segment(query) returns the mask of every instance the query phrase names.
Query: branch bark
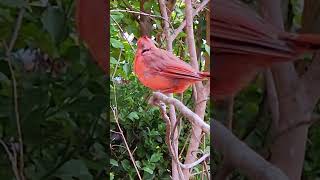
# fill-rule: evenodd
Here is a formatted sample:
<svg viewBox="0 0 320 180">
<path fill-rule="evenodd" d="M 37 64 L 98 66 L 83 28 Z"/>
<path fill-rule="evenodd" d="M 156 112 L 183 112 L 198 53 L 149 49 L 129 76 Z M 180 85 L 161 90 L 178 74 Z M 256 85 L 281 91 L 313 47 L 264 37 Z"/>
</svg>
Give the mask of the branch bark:
<svg viewBox="0 0 320 180">
<path fill-rule="evenodd" d="M 310 68 L 302 78 L 301 83 L 305 86 L 306 90 L 306 92 L 308 95 L 309 102 L 311 103 L 310 106 L 313 107 L 315 106 L 319 99 L 320 95 L 320 51 L 317 53 L 316 53 L 310 66 Z"/>
<path fill-rule="evenodd" d="M 223 154 L 224 158 L 226 158 L 228 162 L 230 162 L 233 166 L 237 168 L 251 179 L 268 180 L 289 180 L 289 178 L 278 168 L 274 166 L 270 163 L 264 159 L 253 150 L 231 133 L 226 127 L 216 120 L 212 119 L 211 122 L 211 132 L 213 137 L 215 137 L 214 140 L 211 140 L 211 145 L 219 152 Z"/>
<path fill-rule="evenodd" d="M 272 124 L 273 130 L 277 129 L 279 126 L 279 105 L 277 93 L 274 80 L 272 73 L 270 69 L 267 69 L 264 73 L 265 82 L 267 94 L 267 99 L 273 123 Z"/>
<path fill-rule="evenodd" d="M 150 36 L 151 31 L 152 29 L 152 25 L 150 16 L 144 15 L 140 15 L 140 18 L 138 22 L 139 22 L 140 28 L 140 36 L 142 36 L 146 35 Z M 151 9 L 145 10 L 144 8 L 144 4 L 148 1 L 146 0 L 141 0 L 140 3 L 140 11 L 144 12 L 145 13 L 150 14 Z"/>
<path fill-rule="evenodd" d="M 282 130 L 286 129 L 292 125 L 310 118 L 312 110 L 310 107 L 310 103 L 303 84 L 301 84 L 298 75 L 295 70 L 293 63 L 282 63 L 272 67 L 272 71 L 274 78 L 278 96 L 279 106 L 279 125 L 273 133 L 281 132 Z M 270 162 L 281 169 L 286 173 L 291 180 L 299 180 L 301 176 L 304 158 L 306 139 L 307 141 L 308 126 L 300 126 L 300 127 L 293 129 L 282 136 L 274 140 L 274 143 L 270 146 L 271 157 Z M 265 19 L 266 19 L 280 29 L 284 29 L 284 25 L 280 6 L 281 1 L 275 0 L 262 0 L 261 5 L 262 13 Z"/>
<path fill-rule="evenodd" d="M 22 24 L 25 12 L 25 7 L 21 7 L 16 22 L 9 44 L 8 46 L 4 40 L 3 42 L 6 52 L 6 60 L 7 60 L 11 75 L 12 79 L 13 98 L 14 104 L 15 117 L 16 121 L 19 146 L 19 151 L 18 149 L 19 155 L 18 157 L 19 161 L 19 175 L 21 180 L 25 180 L 24 171 L 24 157 L 23 138 L 21 124 L 19 109 L 18 95 L 17 82 L 15 75 L 14 69 L 13 69 L 11 53 L 13 49 L 19 34 L 20 29 Z"/>
<path fill-rule="evenodd" d="M 164 18 L 164 31 L 167 42 L 167 50 L 171 52 L 173 51 L 173 45 L 172 47 L 173 39 L 171 36 L 170 29 L 169 18 L 166 4 L 164 0 L 159 0 L 159 4 L 161 13 L 163 18 Z M 179 154 L 178 149 L 178 138 L 179 136 L 177 128 L 175 129 L 173 129 L 172 135 L 173 139 L 172 142 L 173 150 L 175 154 Z M 171 127 L 175 127 L 177 122 L 175 107 L 172 105 L 170 105 L 169 108 L 169 112 L 171 123 Z M 178 165 L 176 161 L 173 158 L 172 163 L 172 179 L 178 179 L 179 177 Z M 173 97 L 173 94 L 169 94 L 170 97 Z M 171 144 L 167 145 L 170 146 L 170 145 Z"/>
<path fill-rule="evenodd" d="M 159 92 L 154 92 L 153 95 L 154 98 L 163 102 L 167 104 L 171 104 L 175 106 L 181 113 L 183 116 L 187 118 L 190 122 L 191 123 L 197 125 L 203 131 L 208 134 L 210 134 L 210 125 L 206 123 L 196 114 L 184 105 L 183 103 L 176 99 L 171 97 L 166 96 L 163 94 Z"/>
<path fill-rule="evenodd" d="M 195 45 L 193 25 L 193 17 L 194 19 L 193 13 L 193 9 L 191 0 L 186 0 L 185 3 L 186 3 L 186 7 L 185 11 L 186 15 L 186 27 L 188 47 L 191 62 L 190 63 L 193 68 L 198 69 L 199 69 L 196 50 Z M 205 111 L 206 107 L 206 103 L 205 99 L 207 99 L 210 91 L 209 90 L 210 86 L 203 86 L 202 82 L 197 82 L 195 85 L 195 109 L 195 113 L 202 119 L 204 119 Z M 198 126 L 194 124 L 192 128 L 190 143 L 187 151 L 185 163 L 189 164 L 195 161 L 196 159 L 193 152 L 197 151 L 199 147 L 201 140 L 202 129 L 198 127 Z M 183 171 L 185 179 L 189 179 L 191 174 L 190 175 L 191 171 L 190 169 L 184 169 Z M 206 0 L 202 2 L 202 6 L 198 6 L 204 8 L 208 1 Z"/>
<path fill-rule="evenodd" d="M 209 0 L 205 0 L 200 4 L 199 5 L 193 13 L 193 17 L 192 15 L 193 19 L 198 13 L 204 9 L 207 4 L 208 4 Z M 186 24 L 186 20 L 184 20 L 178 28 L 174 31 L 173 36 L 174 40 L 177 37 L 180 32 L 183 32 L 181 31 L 185 28 Z"/>
</svg>

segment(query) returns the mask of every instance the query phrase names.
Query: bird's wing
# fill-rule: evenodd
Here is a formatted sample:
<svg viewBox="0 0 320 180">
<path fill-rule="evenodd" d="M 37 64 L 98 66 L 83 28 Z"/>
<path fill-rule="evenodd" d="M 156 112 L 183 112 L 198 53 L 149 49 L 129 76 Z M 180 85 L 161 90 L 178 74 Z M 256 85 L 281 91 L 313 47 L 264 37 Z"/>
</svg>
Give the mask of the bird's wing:
<svg viewBox="0 0 320 180">
<path fill-rule="evenodd" d="M 293 55 L 294 51 L 288 46 L 286 42 L 278 38 L 278 34 L 283 31 L 276 28 L 270 23 L 260 17 L 252 10 L 242 3 L 232 0 L 224 1 L 226 0 L 214 0 L 213 11 L 213 16 L 211 16 L 212 24 L 212 31 L 211 35 L 213 38 L 213 45 L 214 51 L 221 52 L 229 52 L 229 50 L 234 53 L 247 54 L 254 53 L 262 55 L 270 55 L 270 53 L 276 57 L 281 58 L 288 58 L 287 55 Z"/>
<path fill-rule="evenodd" d="M 76 0 L 76 26 L 81 38 L 88 46 L 91 53 L 100 66 L 106 73 L 108 72 L 106 55 L 107 55 L 105 47 L 107 46 L 106 36 L 107 38 L 107 31 L 104 25 L 105 19 L 107 16 L 105 12 L 107 11 L 107 7 L 104 1 L 99 1 Z"/>
<path fill-rule="evenodd" d="M 164 76 L 181 79 L 198 80 L 203 80 L 203 76 L 201 76 L 198 72 L 198 71 L 193 68 L 187 63 L 183 61 L 171 53 L 167 51 L 158 48 L 154 48 L 148 52 L 146 52 L 141 56 L 143 56 L 145 61 L 151 69 L 152 69 L 156 72 Z"/>
</svg>

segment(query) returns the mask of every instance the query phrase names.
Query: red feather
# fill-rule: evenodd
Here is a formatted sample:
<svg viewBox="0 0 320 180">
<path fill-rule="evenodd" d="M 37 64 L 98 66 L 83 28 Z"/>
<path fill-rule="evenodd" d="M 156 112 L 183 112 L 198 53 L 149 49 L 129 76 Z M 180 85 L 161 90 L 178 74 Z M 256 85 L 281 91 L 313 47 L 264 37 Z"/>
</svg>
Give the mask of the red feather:
<svg viewBox="0 0 320 180">
<path fill-rule="evenodd" d="M 152 41 L 152 40 L 145 36 L 138 39 L 138 46 L 134 62 L 134 71 L 141 83 L 155 91 L 160 91 L 164 93 L 182 93 L 193 83 L 207 79 L 211 75 L 207 72 L 200 72 L 196 70 L 187 63 L 183 61 L 171 53 L 165 50 L 157 48 Z"/>
<path fill-rule="evenodd" d="M 213 48 L 213 68 L 214 76 L 211 85 L 212 96 L 217 99 L 227 96 L 234 95 L 244 87 L 256 74 L 262 68 L 267 67 L 274 63 L 292 61 L 303 53 L 313 51 L 319 49 L 320 45 L 320 36 L 309 34 L 293 34 L 284 32 L 276 27 L 259 16 L 252 10 L 241 2 L 233 0 L 215 0 L 211 3 L 213 12 L 211 19 L 211 30 L 210 34 Z"/>
<path fill-rule="evenodd" d="M 98 64 L 103 70 L 106 73 L 108 73 L 107 68 L 108 70 L 107 63 L 107 52 L 107 40 L 108 36 L 106 24 L 106 18 L 108 17 L 107 12 L 107 5 L 106 1 L 100 0 L 77 0 L 76 5 L 76 19 L 77 29 L 80 35 L 80 38 L 85 42 L 89 49 L 92 55 Z"/>
</svg>

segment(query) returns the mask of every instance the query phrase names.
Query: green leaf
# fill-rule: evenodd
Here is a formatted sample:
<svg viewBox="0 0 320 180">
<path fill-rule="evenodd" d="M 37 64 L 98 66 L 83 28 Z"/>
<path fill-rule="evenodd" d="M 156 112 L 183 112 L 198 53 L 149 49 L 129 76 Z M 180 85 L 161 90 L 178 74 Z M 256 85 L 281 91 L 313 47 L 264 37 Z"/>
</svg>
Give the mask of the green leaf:
<svg viewBox="0 0 320 180">
<path fill-rule="evenodd" d="M 127 171 L 131 168 L 130 163 L 126 158 L 125 160 L 121 161 L 121 166 L 122 164 L 123 169 Z"/>
<path fill-rule="evenodd" d="M 11 81 L 9 79 L 4 73 L 0 72 L 0 82 L 4 82 L 8 83 Z"/>
<path fill-rule="evenodd" d="M 117 161 L 113 159 L 110 159 L 110 164 L 114 166 L 117 166 L 118 168 L 119 165 Z"/>
<path fill-rule="evenodd" d="M 145 167 L 142 169 L 150 174 L 153 174 L 153 170 L 146 166 L 147 167 Z"/>
<path fill-rule="evenodd" d="M 118 40 L 113 38 L 111 38 L 110 41 L 111 45 L 115 48 L 124 48 L 123 44 L 121 44 L 123 43 Z"/>
<path fill-rule="evenodd" d="M 114 23 L 115 22 L 111 19 L 113 18 L 114 20 L 118 22 L 119 21 L 121 21 L 124 17 L 124 15 L 120 12 L 111 12 L 111 14 L 112 18 L 111 18 L 110 22 Z"/>
<path fill-rule="evenodd" d="M 151 10 L 154 4 L 154 2 L 152 1 L 146 1 L 144 4 L 144 9 L 147 10 Z"/>
<path fill-rule="evenodd" d="M 41 27 L 41 25 L 38 25 L 34 23 L 27 23 L 21 27 L 21 32 L 19 35 L 21 40 L 29 46 L 42 49 L 41 50 L 41 51 L 46 53 L 51 57 L 57 57 L 57 50 L 53 41 L 49 33 L 45 33 Z"/>
<path fill-rule="evenodd" d="M 117 64 L 117 60 L 113 57 L 110 58 L 110 63 L 113 64 Z"/>
<path fill-rule="evenodd" d="M 137 113 L 138 112 L 133 111 L 135 112 L 131 112 L 128 116 L 128 118 L 132 120 L 133 122 L 135 119 L 139 119 L 139 117 Z"/>
<path fill-rule="evenodd" d="M 101 144 L 97 142 L 93 145 L 92 149 L 93 147 L 94 151 L 92 154 L 95 158 L 96 159 L 106 159 L 108 156 L 106 153 L 105 147 Z"/>
<path fill-rule="evenodd" d="M 47 32 L 51 35 L 52 39 L 57 43 L 61 42 L 65 37 L 66 35 L 66 21 L 64 13 L 60 8 L 49 6 L 45 11 L 42 16 L 42 22 L 43 26 Z"/>
<path fill-rule="evenodd" d="M 141 168 L 141 162 L 139 161 L 135 161 L 136 165 L 140 170 Z"/>
<path fill-rule="evenodd" d="M 150 162 L 155 162 L 153 163 L 160 161 L 162 157 L 162 154 L 158 153 L 155 153 L 154 155 L 153 153 L 150 159 Z"/>
<path fill-rule="evenodd" d="M 55 174 L 54 176 L 63 179 L 70 179 L 77 178 L 80 180 L 92 180 L 93 178 L 93 177 L 89 171 L 85 163 L 81 160 L 71 159 L 73 160 L 71 160 L 67 162 L 61 167 L 59 169 Z"/>
<path fill-rule="evenodd" d="M 128 63 L 126 63 L 123 65 L 123 69 L 126 75 L 127 77 L 130 71 L 130 67 Z"/>
</svg>

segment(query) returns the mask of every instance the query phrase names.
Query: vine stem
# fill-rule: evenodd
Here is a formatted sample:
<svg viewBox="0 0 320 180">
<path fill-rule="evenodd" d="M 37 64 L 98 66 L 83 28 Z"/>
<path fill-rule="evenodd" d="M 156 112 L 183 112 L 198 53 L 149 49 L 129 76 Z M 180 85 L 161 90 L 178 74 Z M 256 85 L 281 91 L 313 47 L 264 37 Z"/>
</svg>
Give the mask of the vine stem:
<svg viewBox="0 0 320 180">
<path fill-rule="evenodd" d="M 14 105 L 15 116 L 18 134 L 19 148 L 19 172 L 20 178 L 21 180 L 25 180 L 24 173 L 24 158 L 23 141 L 22 134 L 20 117 L 19 110 L 18 97 L 17 86 L 17 82 L 12 64 L 12 62 L 11 53 L 17 40 L 18 36 L 23 20 L 23 19 L 25 12 L 25 7 L 21 7 L 17 19 L 13 32 L 9 45 L 8 46 L 4 40 L 3 44 L 6 50 L 6 57 L 11 75 L 12 80 Z"/>
</svg>

